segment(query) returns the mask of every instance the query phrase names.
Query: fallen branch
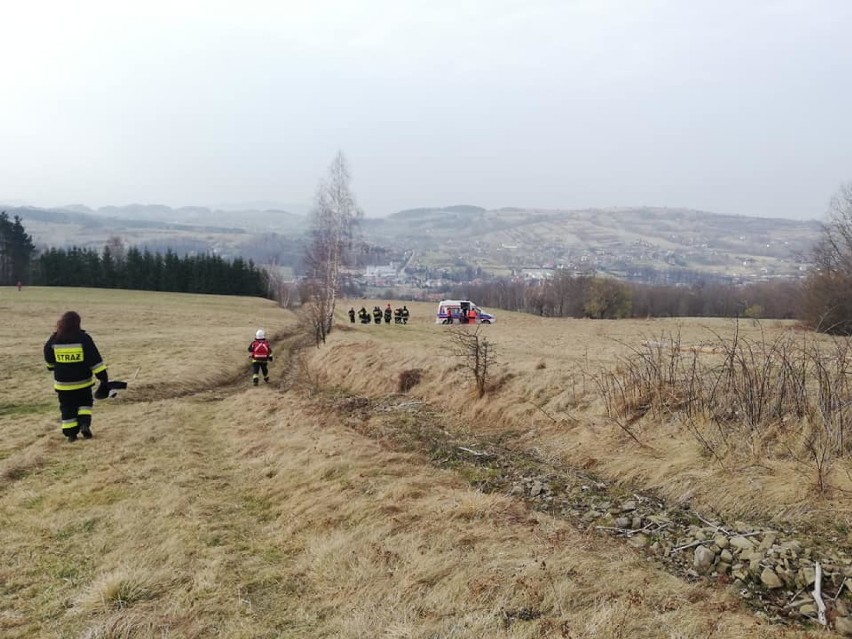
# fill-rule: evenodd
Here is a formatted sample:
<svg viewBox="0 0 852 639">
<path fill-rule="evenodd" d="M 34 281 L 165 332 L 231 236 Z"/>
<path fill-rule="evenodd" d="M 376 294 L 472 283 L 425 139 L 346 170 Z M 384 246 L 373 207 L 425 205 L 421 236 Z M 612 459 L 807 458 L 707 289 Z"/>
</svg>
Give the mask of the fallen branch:
<svg viewBox="0 0 852 639">
<path fill-rule="evenodd" d="M 785 608 L 789 608 L 794 606 L 792 605 L 796 602 L 797 602 L 799 595 L 806 589 L 803 587 L 796 591 L 788 602 L 788 603 L 785 604 Z"/>
<path fill-rule="evenodd" d="M 596 530 L 610 531 L 619 533 L 627 537 L 631 537 L 637 534 L 647 532 L 651 532 L 652 527 L 657 527 L 655 532 L 664 529 L 668 524 L 656 524 L 652 522 L 639 529 L 628 529 L 616 527 L 598 526 L 595 527 Z"/>
<path fill-rule="evenodd" d="M 478 457 L 482 457 L 491 456 L 491 454 L 487 452 L 476 451 L 472 449 L 460 446 L 459 445 L 458 449 Z"/>
<path fill-rule="evenodd" d="M 621 423 L 621 421 L 613 417 L 608 418 L 613 422 L 631 438 L 638 445 L 643 448 L 646 447 L 627 426 Z"/>
<path fill-rule="evenodd" d="M 726 535 L 730 536 L 733 534 L 721 526 L 709 521 L 705 519 L 699 514 L 696 513 L 696 517 L 701 521 L 707 525 L 713 528 L 716 532 L 720 531 Z"/>
<path fill-rule="evenodd" d="M 673 548 L 670 552 L 672 553 L 689 548 L 709 543 L 713 540 L 698 540 L 687 544 Z"/>
<path fill-rule="evenodd" d="M 846 577 L 845 576 L 839 587 L 837 591 L 837 592 L 832 600 L 833 602 L 837 602 L 836 601 L 840 595 L 846 583 L 848 578 Z"/>
<path fill-rule="evenodd" d="M 815 578 L 813 596 L 818 609 L 818 622 L 823 626 L 827 625 L 826 614 L 826 607 L 822 597 L 821 590 L 822 568 L 819 562 L 815 562 Z"/>
<path fill-rule="evenodd" d="M 628 536 L 640 532 L 639 530 L 627 529 L 615 527 L 595 526 L 595 530 L 609 531 L 616 532 Z"/>
</svg>

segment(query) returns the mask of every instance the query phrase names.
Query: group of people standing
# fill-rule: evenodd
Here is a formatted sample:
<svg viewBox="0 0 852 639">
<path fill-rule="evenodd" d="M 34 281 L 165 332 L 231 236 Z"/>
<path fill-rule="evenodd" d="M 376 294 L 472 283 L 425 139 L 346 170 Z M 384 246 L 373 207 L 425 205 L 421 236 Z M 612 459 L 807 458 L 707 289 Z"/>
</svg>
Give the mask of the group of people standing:
<svg viewBox="0 0 852 639">
<path fill-rule="evenodd" d="M 381 324 L 383 319 L 385 324 L 390 324 L 392 319 L 397 324 L 407 324 L 409 317 L 409 309 L 404 305 L 393 310 L 389 302 L 383 311 L 378 305 L 373 307 L 372 312 L 368 312 L 363 305 L 357 314 L 361 324 L 370 324 L 372 318 L 372 322 L 376 324 Z M 352 306 L 348 312 L 350 323 L 356 323 L 356 312 Z"/>
</svg>

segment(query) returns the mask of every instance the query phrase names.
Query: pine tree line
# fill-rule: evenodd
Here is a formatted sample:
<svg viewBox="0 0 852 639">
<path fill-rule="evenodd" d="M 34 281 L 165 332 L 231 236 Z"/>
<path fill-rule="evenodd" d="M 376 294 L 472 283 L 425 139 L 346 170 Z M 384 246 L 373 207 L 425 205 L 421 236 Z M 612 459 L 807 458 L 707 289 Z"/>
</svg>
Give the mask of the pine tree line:
<svg viewBox="0 0 852 639">
<path fill-rule="evenodd" d="M 26 282 L 30 264 L 35 248 L 31 236 L 27 234 L 18 215 L 12 221 L 4 211 L 0 215 L 0 286 L 14 285 L 18 282 Z"/>
<path fill-rule="evenodd" d="M 228 261 L 217 255 L 207 254 L 180 257 L 170 250 L 163 254 L 131 247 L 122 255 L 115 255 L 108 244 L 101 253 L 93 249 L 74 247 L 66 249 L 51 248 L 42 253 L 35 265 L 34 284 L 47 286 L 110 288 L 212 294 L 265 296 L 268 290 L 266 273 L 252 262 L 237 258 Z"/>
</svg>

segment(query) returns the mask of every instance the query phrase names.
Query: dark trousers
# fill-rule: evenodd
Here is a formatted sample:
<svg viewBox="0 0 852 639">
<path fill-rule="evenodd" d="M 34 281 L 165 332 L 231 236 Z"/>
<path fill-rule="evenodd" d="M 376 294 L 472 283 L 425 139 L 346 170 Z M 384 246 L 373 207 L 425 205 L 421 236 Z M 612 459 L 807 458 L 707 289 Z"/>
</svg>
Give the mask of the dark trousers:
<svg viewBox="0 0 852 639">
<path fill-rule="evenodd" d="M 59 403 L 63 435 L 70 438 L 75 438 L 79 431 L 88 432 L 91 426 L 93 401 L 92 387 L 70 391 L 57 391 Z"/>
<path fill-rule="evenodd" d="M 253 377 L 252 375 L 253 383 L 257 384 L 259 377 L 259 373 L 262 373 L 264 380 L 268 382 L 268 366 L 266 361 L 253 361 L 252 364 Z"/>
</svg>

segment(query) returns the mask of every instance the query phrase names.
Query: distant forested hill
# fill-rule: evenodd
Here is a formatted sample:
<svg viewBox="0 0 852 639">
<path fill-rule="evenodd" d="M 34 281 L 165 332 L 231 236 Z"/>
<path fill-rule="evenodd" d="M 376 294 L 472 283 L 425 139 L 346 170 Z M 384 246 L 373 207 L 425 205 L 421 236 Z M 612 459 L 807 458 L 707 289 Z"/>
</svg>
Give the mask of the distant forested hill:
<svg viewBox="0 0 852 639">
<path fill-rule="evenodd" d="M 685 209 L 647 207 L 575 210 L 548 210 L 511 207 L 492 210 L 473 205 L 411 208 L 383 218 L 365 218 L 361 225 L 361 242 L 375 248 L 376 259 L 401 260 L 403 255 L 411 256 L 409 266 L 424 273 L 454 265 L 499 274 L 517 273 L 521 270 L 558 267 L 602 271 L 626 278 L 642 279 L 647 274 L 681 270 L 742 278 L 795 277 L 805 271 L 811 247 L 820 234 L 820 222 L 728 215 Z M 111 236 L 119 236 L 127 242 L 157 250 L 196 252 L 212 251 L 229 257 L 240 256 L 264 263 L 295 264 L 300 257 L 310 218 L 280 210 L 223 211 L 200 207 L 171 208 L 159 205 L 134 205 L 93 210 L 79 205 L 63 209 L 5 208 L 10 215 L 19 215 L 38 245 L 99 247 Z"/>
</svg>

